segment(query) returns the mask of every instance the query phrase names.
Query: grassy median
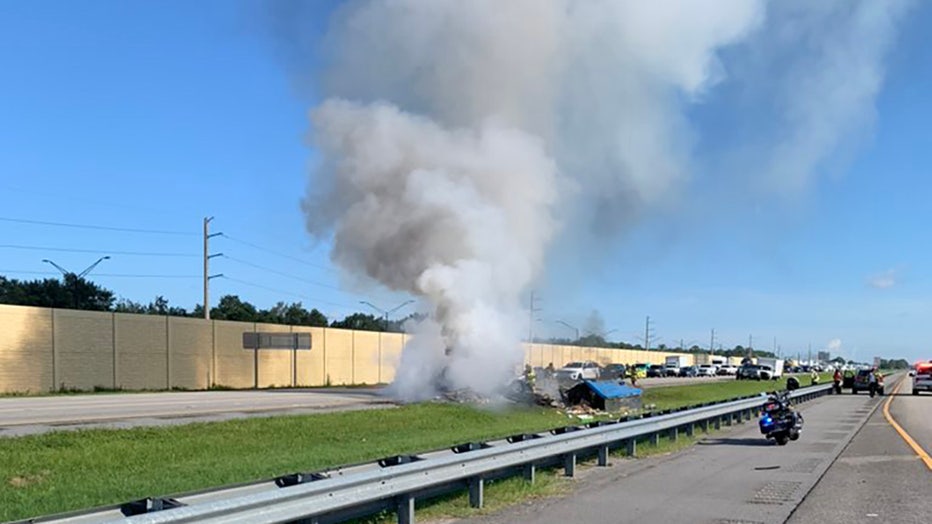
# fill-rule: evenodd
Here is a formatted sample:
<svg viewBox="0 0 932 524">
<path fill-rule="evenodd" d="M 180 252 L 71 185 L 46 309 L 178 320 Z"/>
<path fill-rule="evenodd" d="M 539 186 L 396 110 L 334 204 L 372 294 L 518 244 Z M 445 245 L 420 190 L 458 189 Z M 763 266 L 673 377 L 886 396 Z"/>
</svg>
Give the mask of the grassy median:
<svg viewBox="0 0 932 524">
<path fill-rule="evenodd" d="M 737 380 L 712 381 L 679 386 L 657 386 L 645 388 L 642 402 L 646 405 L 654 404 L 660 410 L 675 408 L 703 402 L 726 400 L 731 398 L 785 389 L 788 376 L 775 381 Z M 802 387 L 811 386 L 811 380 L 808 375 L 798 375 L 797 379 Z M 826 384 L 831 382 L 831 373 L 823 373 L 820 377 L 820 384 Z"/>
<path fill-rule="evenodd" d="M 160 496 L 235 483 L 259 480 L 297 471 L 310 471 L 346 464 L 369 461 L 388 456 L 437 449 L 462 442 L 493 439 L 517 433 L 539 431 L 573 423 L 564 414 L 552 409 L 532 408 L 495 411 L 454 404 L 429 403 L 378 410 L 247 419 L 156 428 L 69 431 L 15 438 L 0 438 L 0 522 L 118 503 L 150 496 Z M 783 387 L 783 382 L 724 381 L 680 386 L 656 387 L 645 390 L 644 402 L 663 409 L 751 394 Z M 512 491 L 523 493 L 524 487 L 512 487 Z"/>
</svg>

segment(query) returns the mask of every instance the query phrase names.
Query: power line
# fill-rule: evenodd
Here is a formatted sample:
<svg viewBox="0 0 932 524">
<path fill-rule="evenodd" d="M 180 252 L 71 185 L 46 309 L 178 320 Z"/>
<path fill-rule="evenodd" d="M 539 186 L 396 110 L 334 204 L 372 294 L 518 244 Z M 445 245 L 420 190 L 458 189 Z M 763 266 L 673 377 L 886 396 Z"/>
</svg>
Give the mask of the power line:
<svg viewBox="0 0 932 524">
<path fill-rule="evenodd" d="M 260 265 L 249 262 L 238 258 L 227 255 L 222 255 L 222 257 L 231 261 L 258 269 L 289 278 L 322 287 L 338 291 L 343 291 L 341 288 L 327 284 L 307 279 L 293 275 Z"/>
<path fill-rule="evenodd" d="M 187 253 L 154 252 L 118 251 L 119 250 L 102 249 L 92 250 L 88 249 L 66 248 L 59 248 L 43 246 L 27 246 L 23 245 L 1 244 L 0 248 L 41 251 L 69 252 L 98 254 L 102 253 L 132 256 L 174 257 L 197 257 L 200 255 Z"/>
<path fill-rule="evenodd" d="M 84 224 L 44 221 L 4 217 L 0 217 L 0 221 L 38 225 L 98 230 L 138 233 L 172 235 L 193 236 L 197 233 L 178 231 L 136 228 L 129 228 L 108 226 Z"/>
<path fill-rule="evenodd" d="M 313 297 L 274 288 L 226 276 L 219 277 L 239 284 L 257 288 L 277 293 L 293 296 L 318 303 L 330 305 L 352 311 L 359 309 L 354 306 L 326 301 Z"/>
<path fill-rule="evenodd" d="M 177 278 L 181 279 L 188 278 L 200 278 L 200 275 L 176 275 L 154 274 L 139 274 L 95 273 L 94 276 L 99 277 L 115 277 L 119 278 L 123 277 L 128 278 Z M 59 273 L 44 271 L 16 270 L 11 269 L 0 269 L 0 273 L 13 274 L 51 275 L 58 275 Z"/>
<path fill-rule="evenodd" d="M 337 270 L 331 267 L 326 266 L 309 262 L 300 258 L 275 251 L 247 241 L 236 238 L 226 234 L 221 234 L 222 238 L 244 245 L 284 258 L 313 267 L 324 270 L 336 272 Z"/>
</svg>

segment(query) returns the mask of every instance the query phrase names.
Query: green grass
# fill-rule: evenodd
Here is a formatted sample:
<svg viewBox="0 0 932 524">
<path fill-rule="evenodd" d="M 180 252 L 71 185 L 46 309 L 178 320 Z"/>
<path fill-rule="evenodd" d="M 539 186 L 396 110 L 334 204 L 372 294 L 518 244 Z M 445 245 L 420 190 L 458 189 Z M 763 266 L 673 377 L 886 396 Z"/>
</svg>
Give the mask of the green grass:
<svg viewBox="0 0 932 524">
<path fill-rule="evenodd" d="M 786 377 L 775 381 L 735 380 L 713 381 L 702 383 L 677 386 L 649 387 L 644 389 L 642 400 L 644 406 L 655 405 L 658 410 L 677 408 L 701 402 L 715 401 L 772 391 L 785 389 L 786 383 Z M 809 376 L 799 376 L 798 380 L 803 388 L 812 384 Z M 820 378 L 820 384 L 831 383 L 831 373 L 823 373 Z"/>
<path fill-rule="evenodd" d="M 297 471 L 308 471 L 371 460 L 387 456 L 431 450 L 462 442 L 493 439 L 525 431 L 538 431 L 567 424 L 567 418 L 552 410 L 524 409 L 498 413 L 459 405 L 429 403 L 390 409 L 287 417 L 259 418 L 162 428 L 139 428 L 128 430 L 92 430 L 0 439 L 0 521 L 117 503 L 150 496 L 165 495 L 222 485 L 264 479 Z"/>
<path fill-rule="evenodd" d="M 247 419 L 170 427 L 61 432 L 25 437 L 0 439 L 0 521 L 119 503 L 144 497 L 166 495 L 248 481 L 266 479 L 283 474 L 369 461 L 386 456 L 426 451 L 469 441 L 489 440 L 517 433 L 540 431 L 575 422 L 554 410 L 539 408 L 495 412 L 461 405 L 428 403 L 381 410 Z M 785 382 L 725 381 L 691 385 L 647 388 L 643 402 L 664 409 L 783 388 Z M 506 501 L 527 496 L 545 496 L 560 488 L 558 483 L 527 486 L 504 480 L 490 485 L 489 495 L 501 490 Z M 675 446 L 686 446 L 691 440 L 681 437 Z M 649 448 L 643 445 L 638 453 L 646 453 Z M 808 386 L 808 377 L 800 382 Z"/>
</svg>

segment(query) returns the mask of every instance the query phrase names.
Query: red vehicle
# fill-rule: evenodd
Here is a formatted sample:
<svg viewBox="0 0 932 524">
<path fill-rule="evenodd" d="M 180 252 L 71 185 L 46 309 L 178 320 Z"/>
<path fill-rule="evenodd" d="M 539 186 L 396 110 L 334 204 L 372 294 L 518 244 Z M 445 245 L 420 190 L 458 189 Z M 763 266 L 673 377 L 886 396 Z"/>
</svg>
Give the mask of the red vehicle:
<svg viewBox="0 0 932 524">
<path fill-rule="evenodd" d="M 912 394 L 918 395 L 920 391 L 925 391 L 932 392 L 932 361 L 926 362 L 919 362 L 915 364 L 913 372 L 913 379 Z"/>
</svg>

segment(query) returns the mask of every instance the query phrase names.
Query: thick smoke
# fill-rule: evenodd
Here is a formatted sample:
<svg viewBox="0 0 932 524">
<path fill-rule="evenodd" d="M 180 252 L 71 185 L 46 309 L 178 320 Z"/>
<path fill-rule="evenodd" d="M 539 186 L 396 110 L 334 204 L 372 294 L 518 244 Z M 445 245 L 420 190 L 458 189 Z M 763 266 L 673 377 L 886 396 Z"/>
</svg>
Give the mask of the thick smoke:
<svg viewBox="0 0 932 524">
<path fill-rule="evenodd" d="M 364 274 L 389 288 L 424 298 L 435 311 L 405 350 L 396 381 L 396 390 L 406 398 L 425 397 L 436 382 L 492 394 L 523 359 L 519 340 L 527 322 L 519 300 L 544 270 L 545 253 L 561 228 L 587 223 L 595 231 L 611 235 L 683 188 L 690 176 L 694 141 L 687 112 L 730 74 L 725 55 L 740 57 L 741 71 L 754 71 L 760 61 L 771 62 L 769 86 L 793 83 L 785 74 L 808 73 L 797 96 L 778 101 L 788 113 L 781 122 L 780 139 L 767 142 L 773 155 L 797 158 L 786 177 L 805 180 L 818 162 L 832 153 L 851 125 L 863 121 L 880 85 L 882 57 L 901 4 L 878 2 L 797 2 L 783 9 L 748 0 L 661 2 L 619 2 L 612 0 L 373 0 L 347 3 L 333 15 L 323 45 L 325 61 L 320 88 L 324 100 L 312 113 L 313 139 L 321 158 L 305 204 L 310 232 L 323 238 L 333 233 L 333 260 L 348 271 Z M 805 47 L 805 52 L 787 55 L 771 52 L 769 34 L 779 35 L 787 48 Z M 857 50 L 844 53 L 858 37 Z M 795 43 L 793 34 L 808 38 Z"/>
</svg>

